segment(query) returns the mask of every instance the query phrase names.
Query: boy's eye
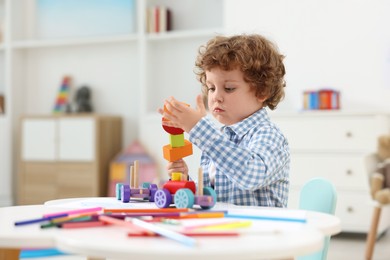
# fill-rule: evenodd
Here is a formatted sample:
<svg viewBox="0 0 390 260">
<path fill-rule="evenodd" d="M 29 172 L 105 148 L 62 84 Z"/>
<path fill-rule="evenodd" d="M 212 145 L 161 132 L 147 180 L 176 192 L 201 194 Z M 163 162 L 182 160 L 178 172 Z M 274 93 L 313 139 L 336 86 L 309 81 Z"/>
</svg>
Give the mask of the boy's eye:
<svg viewBox="0 0 390 260">
<path fill-rule="evenodd" d="M 215 91 L 215 87 L 208 87 L 207 90 L 209 92 L 214 92 Z"/>
<path fill-rule="evenodd" d="M 235 89 L 236 88 L 232 88 L 226 87 L 225 90 L 227 93 L 233 92 Z"/>
</svg>

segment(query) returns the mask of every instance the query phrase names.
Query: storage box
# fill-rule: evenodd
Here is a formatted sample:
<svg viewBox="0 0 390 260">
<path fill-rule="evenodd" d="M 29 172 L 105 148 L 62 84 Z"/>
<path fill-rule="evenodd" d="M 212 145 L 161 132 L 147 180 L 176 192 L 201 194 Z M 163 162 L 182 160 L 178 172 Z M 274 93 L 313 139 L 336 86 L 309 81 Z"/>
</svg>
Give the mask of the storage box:
<svg viewBox="0 0 390 260">
<path fill-rule="evenodd" d="M 83 36 L 101 36 L 135 33 L 135 0 L 45 0 L 37 0 L 37 9 L 36 33 L 38 38 L 82 37 Z"/>
</svg>

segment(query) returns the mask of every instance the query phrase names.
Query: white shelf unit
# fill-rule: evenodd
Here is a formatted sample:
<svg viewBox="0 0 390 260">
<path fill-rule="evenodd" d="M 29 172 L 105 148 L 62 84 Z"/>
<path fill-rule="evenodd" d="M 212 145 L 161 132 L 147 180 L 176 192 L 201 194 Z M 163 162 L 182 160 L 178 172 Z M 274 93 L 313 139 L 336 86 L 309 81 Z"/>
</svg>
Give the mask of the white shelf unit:
<svg viewBox="0 0 390 260">
<path fill-rule="evenodd" d="M 6 114 L 0 116 L 0 141 L 6 140 L 0 147 L 0 155 L 8 155 L 2 158 L 0 173 L 1 182 L 0 205 L 12 204 L 12 185 L 15 181 L 19 142 L 18 135 L 19 118 L 24 115 L 46 115 L 51 113 L 63 76 L 69 75 L 73 78 L 74 88 L 88 84 L 92 89 L 92 103 L 96 113 L 121 115 L 123 119 L 123 147 L 138 137 L 163 168 L 161 148 L 166 139 L 165 132 L 160 132 L 161 128 L 160 120 L 156 115 L 156 109 L 162 105 L 165 98 L 173 95 L 186 102 L 194 102 L 195 96 L 200 90 L 200 86 L 197 82 L 193 70 L 198 47 L 217 33 L 222 33 L 223 23 L 224 0 L 188 0 L 184 1 L 168 0 L 161 1 L 153 0 L 122 0 L 122 4 L 134 3 L 134 11 L 127 14 L 134 17 L 133 31 L 108 35 L 98 35 L 80 36 L 79 32 L 75 36 L 59 37 L 41 36 L 38 25 L 40 14 L 37 10 L 38 0 L 0 0 L 0 20 L 4 21 L 3 41 L 0 45 L 0 84 L 3 88 L 6 101 Z M 172 10 L 172 31 L 159 34 L 146 34 L 145 16 L 146 8 L 153 5 L 164 5 Z M 149 142 L 155 137 L 159 137 L 157 142 Z M 157 119 L 157 127 L 154 122 L 149 119 Z"/>
<path fill-rule="evenodd" d="M 157 160 L 161 178 L 166 180 L 168 176 L 164 171 L 166 163 L 162 155 L 162 147 L 169 142 L 168 134 L 161 127 L 161 116 L 157 113 L 157 109 L 163 106 L 164 100 L 172 96 L 195 107 L 195 96 L 201 92 L 201 87 L 194 72 L 195 62 L 199 47 L 216 35 L 224 33 L 224 0 L 178 1 L 170 0 L 156 1 L 142 2 L 147 6 L 142 9 L 155 5 L 163 5 L 169 8 L 172 13 L 173 30 L 165 33 L 155 34 L 142 34 L 141 43 L 144 60 L 142 60 L 141 81 L 141 101 L 140 130 L 139 135 L 142 142 L 147 148 L 149 153 Z M 200 157 L 200 151 L 194 146 L 194 154 L 186 158 L 191 176 L 196 180 Z M 142 28 L 143 32 L 147 28 Z"/>
<path fill-rule="evenodd" d="M 366 163 L 367 157 L 376 152 L 377 148 L 377 137 L 390 132 L 390 115 L 384 112 L 368 112 L 318 111 L 306 111 L 298 113 L 290 113 L 272 112 L 271 116 L 273 120 L 281 129 L 289 141 L 291 152 L 291 159 L 289 207 L 298 208 L 300 188 L 311 178 L 322 177 L 327 179 L 335 185 L 337 192 L 337 198 L 336 215 L 341 219 L 342 231 L 346 232 L 367 233 L 370 227 L 372 214 L 375 203 L 371 198 L 369 184 L 370 172 Z M 378 229 L 378 234 L 382 233 L 390 227 L 390 211 L 385 208 Z"/>
</svg>

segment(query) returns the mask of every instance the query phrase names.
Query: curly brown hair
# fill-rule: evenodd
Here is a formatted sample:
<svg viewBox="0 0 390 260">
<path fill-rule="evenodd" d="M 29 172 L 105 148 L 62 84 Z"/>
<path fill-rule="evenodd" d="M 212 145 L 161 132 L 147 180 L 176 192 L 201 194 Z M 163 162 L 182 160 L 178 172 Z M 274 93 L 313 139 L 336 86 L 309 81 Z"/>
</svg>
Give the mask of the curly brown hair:
<svg viewBox="0 0 390 260">
<path fill-rule="evenodd" d="M 239 69 L 243 72 L 245 81 L 249 83 L 257 98 L 265 98 L 264 107 L 268 106 L 272 111 L 284 97 L 284 88 L 286 84 L 284 79 L 285 69 L 283 62 L 284 56 L 280 54 L 276 45 L 261 35 L 255 34 L 250 35 L 237 35 L 229 37 L 223 36 L 217 36 L 207 42 L 207 44 L 200 47 L 197 59 L 195 63 L 195 72 L 199 81 L 201 82 L 203 95 L 207 97 L 206 75 L 205 71 L 211 70 L 213 68 L 218 67 L 224 70 L 230 70 Z"/>
</svg>

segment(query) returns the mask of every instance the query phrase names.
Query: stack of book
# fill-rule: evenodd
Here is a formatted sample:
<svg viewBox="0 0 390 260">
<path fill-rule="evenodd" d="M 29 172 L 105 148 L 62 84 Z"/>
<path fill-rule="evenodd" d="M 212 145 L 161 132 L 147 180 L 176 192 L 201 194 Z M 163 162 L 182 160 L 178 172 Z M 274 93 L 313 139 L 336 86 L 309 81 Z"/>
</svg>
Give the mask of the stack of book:
<svg viewBox="0 0 390 260">
<path fill-rule="evenodd" d="M 146 29 L 148 33 L 159 33 L 169 31 L 172 29 L 171 13 L 170 9 L 165 6 L 152 6 L 148 8 L 147 7 L 146 16 Z"/>
<path fill-rule="evenodd" d="M 306 110 L 327 110 L 340 109 L 340 92 L 332 89 L 320 89 L 322 90 L 314 91 L 305 91 L 304 93 L 303 104 L 303 108 Z"/>
</svg>

